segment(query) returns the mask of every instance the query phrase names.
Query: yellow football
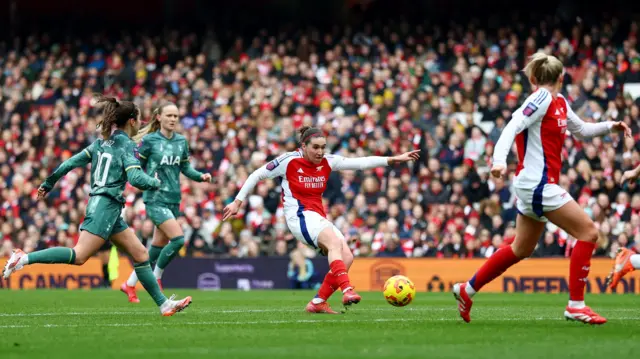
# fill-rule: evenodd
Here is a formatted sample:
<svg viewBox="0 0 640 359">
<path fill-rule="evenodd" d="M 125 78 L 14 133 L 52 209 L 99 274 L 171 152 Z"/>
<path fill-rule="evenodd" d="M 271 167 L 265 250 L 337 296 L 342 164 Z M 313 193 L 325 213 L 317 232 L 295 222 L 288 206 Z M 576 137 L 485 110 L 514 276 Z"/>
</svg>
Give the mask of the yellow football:
<svg viewBox="0 0 640 359">
<path fill-rule="evenodd" d="M 389 304 L 399 307 L 405 306 L 411 303 L 415 297 L 416 293 L 415 286 L 411 280 L 404 276 L 400 275 L 396 275 L 387 280 L 384 286 L 384 297 Z"/>
</svg>

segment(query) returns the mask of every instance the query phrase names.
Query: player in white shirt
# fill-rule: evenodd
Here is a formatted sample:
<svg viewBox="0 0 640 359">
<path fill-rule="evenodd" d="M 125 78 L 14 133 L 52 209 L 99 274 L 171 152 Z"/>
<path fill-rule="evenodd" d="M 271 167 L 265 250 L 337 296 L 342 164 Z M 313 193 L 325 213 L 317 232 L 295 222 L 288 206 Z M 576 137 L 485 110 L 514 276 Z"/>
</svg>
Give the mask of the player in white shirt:
<svg viewBox="0 0 640 359">
<path fill-rule="evenodd" d="M 343 302 L 345 306 L 358 303 L 361 299 L 350 284 L 347 272 L 353 261 L 353 256 L 343 234 L 327 219 L 322 201 L 322 197 L 331 171 L 344 170 L 362 170 L 419 160 L 419 151 L 413 151 L 392 157 L 380 157 L 376 156 L 353 158 L 325 154 L 326 138 L 320 129 L 312 127 L 304 127 L 299 130 L 301 147 L 296 151 L 284 154 L 253 172 L 246 181 L 233 202 L 224 208 L 223 221 L 235 215 L 246 198 L 262 179 L 282 177 L 282 195 L 284 203 L 284 215 L 289 229 L 298 240 L 319 252 L 328 256 L 330 271 L 325 277 L 317 296 L 307 305 L 306 310 L 312 313 L 325 313 L 338 314 L 329 307 L 327 300 L 332 293 L 339 288 L 343 291 Z"/>
<path fill-rule="evenodd" d="M 555 57 L 539 52 L 532 56 L 524 71 L 536 90 L 513 115 L 511 120 L 504 129 L 495 147 L 491 172 L 494 177 L 501 178 L 506 174 L 506 158 L 515 140 L 518 154 L 518 166 L 515 174 L 514 183 L 518 213 L 516 227 L 516 237 L 512 245 L 499 250 L 492 255 L 468 282 L 454 285 L 453 292 L 457 300 L 460 316 L 469 323 L 473 295 L 485 285 L 505 272 L 508 268 L 531 255 L 545 227 L 545 222 L 550 221 L 578 240 L 571 253 L 569 281 L 570 300 L 564 312 L 566 319 L 592 324 L 605 324 L 606 319 L 591 310 L 584 302 L 585 285 L 589 272 L 591 256 L 598 238 L 598 230 L 594 223 L 566 191 L 558 185 L 562 162 L 561 153 L 567 130 L 579 139 L 605 135 L 614 130 L 630 137 L 631 131 L 624 122 L 585 123 L 572 110 L 566 100 L 560 93 L 564 71 L 563 64 Z"/>
</svg>

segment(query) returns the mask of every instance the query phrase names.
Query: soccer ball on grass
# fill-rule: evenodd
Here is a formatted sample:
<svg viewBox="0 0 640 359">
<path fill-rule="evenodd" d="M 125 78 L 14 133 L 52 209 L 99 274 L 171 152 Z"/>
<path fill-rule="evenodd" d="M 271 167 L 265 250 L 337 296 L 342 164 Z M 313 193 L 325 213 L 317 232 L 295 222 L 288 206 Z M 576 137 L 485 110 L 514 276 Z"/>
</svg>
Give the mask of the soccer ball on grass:
<svg viewBox="0 0 640 359">
<path fill-rule="evenodd" d="M 401 307 L 410 304 L 415 297 L 416 291 L 415 286 L 411 280 L 404 276 L 400 275 L 396 275 L 387 280 L 384 286 L 384 297 L 388 303 L 394 306 Z"/>
</svg>

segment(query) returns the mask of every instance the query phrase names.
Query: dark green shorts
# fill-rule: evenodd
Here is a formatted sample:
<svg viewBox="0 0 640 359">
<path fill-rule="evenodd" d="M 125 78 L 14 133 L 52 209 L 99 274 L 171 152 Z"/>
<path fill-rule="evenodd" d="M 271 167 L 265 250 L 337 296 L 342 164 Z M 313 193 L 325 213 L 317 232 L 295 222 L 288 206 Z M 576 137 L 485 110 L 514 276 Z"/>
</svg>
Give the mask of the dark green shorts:
<svg viewBox="0 0 640 359">
<path fill-rule="evenodd" d="M 149 217 L 156 227 L 159 226 L 166 221 L 172 219 L 177 219 L 180 215 L 179 204 L 167 204 L 164 203 L 160 204 L 145 204 L 147 216 Z"/>
<path fill-rule="evenodd" d="M 100 237 L 105 240 L 108 240 L 110 236 L 126 230 L 129 227 L 121 216 L 123 204 L 109 197 L 97 195 L 90 198 L 87 206 L 85 219 L 79 228 Z"/>
</svg>

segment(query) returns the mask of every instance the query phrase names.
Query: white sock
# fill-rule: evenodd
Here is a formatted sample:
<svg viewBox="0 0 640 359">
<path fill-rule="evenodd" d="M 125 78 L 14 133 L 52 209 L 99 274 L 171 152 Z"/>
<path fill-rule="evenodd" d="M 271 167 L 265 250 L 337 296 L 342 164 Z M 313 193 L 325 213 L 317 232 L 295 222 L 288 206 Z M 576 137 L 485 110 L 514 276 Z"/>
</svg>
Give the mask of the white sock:
<svg viewBox="0 0 640 359">
<path fill-rule="evenodd" d="M 137 273 L 134 271 L 133 270 L 130 276 L 127 281 L 127 285 L 130 287 L 135 287 L 138 281 Z"/>
<path fill-rule="evenodd" d="M 640 267 L 640 254 L 635 254 L 630 256 L 630 261 L 632 265 L 635 269 L 639 269 Z"/>
<path fill-rule="evenodd" d="M 586 306 L 584 301 L 575 301 L 569 300 L 569 304 L 568 305 L 570 308 L 581 309 L 585 307 Z"/>
<path fill-rule="evenodd" d="M 24 265 L 28 265 L 29 263 L 28 259 L 28 255 L 23 255 L 18 262 L 18 264 L 24 266 Z"/>
<path fill-rule="evenodd" d="M 154 275 L 156 278 L 157 279 L 161 279 L 164 269 L 159 268 L 156 264 L 156 267 L 154 269 Z"/>
<path fill-rule="evenodd" d="M 341 291 L 344 293 L 345 293 L 349 290 L 354 289 L 352 287 L 348 287 L 343 290 Z"/>
<path fill-rule="evenodd" d="M 471 285 L 468 281 L 467 284 L 465 287 L 465 291 L 469 297 L 473 297 L 476 293 L 476 291 Z"/>
<path fill-rule="evenodd" d="M 318 297 L 316 297 L 312 299 L 312 303 L 317 305 L 318 304 L 323 303 L 325 300 Z"/>
</svg>

